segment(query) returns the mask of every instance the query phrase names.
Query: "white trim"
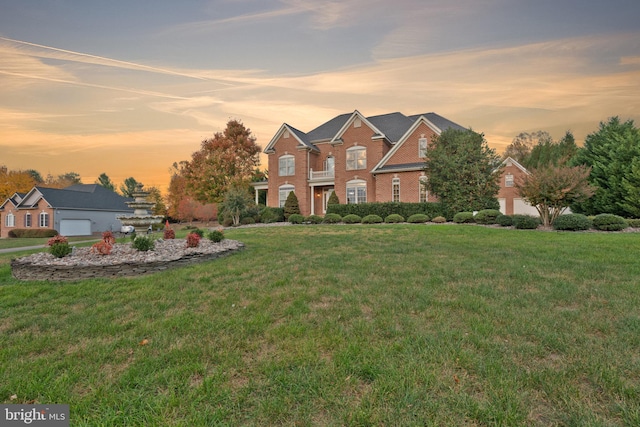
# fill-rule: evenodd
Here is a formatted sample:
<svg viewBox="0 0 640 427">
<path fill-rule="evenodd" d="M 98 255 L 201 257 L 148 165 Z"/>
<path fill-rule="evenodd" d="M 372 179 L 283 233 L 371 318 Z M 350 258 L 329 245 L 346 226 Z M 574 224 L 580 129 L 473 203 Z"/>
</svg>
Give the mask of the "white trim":
<svg viewBox="0 0 640 427">
<path fill-rule="evenodd" d="M 41 211 L 38 217 L 38 224 L 39 228 L 49 228 L 50 224 L 49 213 L 44 211 Z"/>
<path fill-rule="evenodd" d="M 374 135 L 381 135 L 377 138 L 383 137 L 386 138 L 383 132 L 382 132 L 370 122 L 356 109 L 351 116 L 345 123 L 338 132 L 331 140 L 331 143 L 336 143 L 341 137 L 349 128 L 357 117 L 361 120 L 362 124 L 364 124 L 374 131 Z"/>
<path fill-rule="evenodd" d="M 274 150 L 274 146 L 279 139 L 284 135 L 285 131 L 289 132 L 290 136 L 292 135 L 299 143 L 301 145 L 306 147 L 306 144 L 298 137 L 296 132 L 294 132 L 290 126 L 285 123 L 283 123 L 279 129 L 266 147 L 263 151 L 264 153 L 268 154 Z"/>
<path fill-rule="evenodd" d="M 520 170 L 528 175 L 530 175 L 530 173 L 527 169 L 514 159 L 511 157 L 506 157 L 501 163 L 493 172 L 495 172 L 499 170 L 501 170 L 502 166 L 506 166 L 508 162 L 512 162 L 512 165 L 516 166 Z"/>
<path fill-rule="evenodd" d="M 5 215 L 5 227 L 15 227 L 15 215 L 11 212 L 10 212 Z"/>
</svg>

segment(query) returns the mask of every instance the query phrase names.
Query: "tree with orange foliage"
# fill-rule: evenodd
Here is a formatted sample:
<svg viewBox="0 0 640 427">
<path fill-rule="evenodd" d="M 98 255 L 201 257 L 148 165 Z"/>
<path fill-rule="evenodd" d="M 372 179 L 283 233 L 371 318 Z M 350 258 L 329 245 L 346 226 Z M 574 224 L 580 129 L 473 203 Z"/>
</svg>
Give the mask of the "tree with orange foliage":
<svg viewBox="0 0 640 427">
<path fill-rule="evenodd" d="M 247 183 L 251 180 L 254 170 L 259 164 L 260 147 L 256 143 L 256 139 L 246 127 L 239 121 L 234 119 L 229 121 L 224 132 L 215 134 L 213 138 L 203 141 L 200 150 L 192 154 L 192 159 L 184 164 L 184 174 L 187 192 L 197 200 L 203 203 L 217 203 L 222 201 L 226 192 L 234 185 Z"/>
<path fill-rule="evenodd" d="M 32 175 L 28 171 L 14 170 L 8 170 L 6 166 L 0 166 L 0 204 L 15 193 L 27 193 L 36 183 L 36 182 Z"/>
</svg>

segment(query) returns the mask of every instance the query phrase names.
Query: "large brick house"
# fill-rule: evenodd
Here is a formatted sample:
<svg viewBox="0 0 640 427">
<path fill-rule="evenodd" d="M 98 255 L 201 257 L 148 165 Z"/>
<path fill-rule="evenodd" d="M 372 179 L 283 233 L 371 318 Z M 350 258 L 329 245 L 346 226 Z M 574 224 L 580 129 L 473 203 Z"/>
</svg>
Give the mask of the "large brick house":
<svg viewBox="0 0 640 427">
<path fill-rule="evenodd" d="M 415 202 L 436 201 L 423 184 L 428 179 L 424 171 L 425 158 L 431 140 L 449 128 L 461 130 L 465 128 L 435 113 L 429 113 L 407 116 L 398 112 L 370 117 L 366 117 L 356 110 L 352 113 L 342 114 L 305 133 L 286 123 L 281 126 L 264 150 L 268 157 L 268 182 L 253 184 L 255 190 L 267 190 L 267 206 L 282 207 L 291 191 L 296 193 L 302 215 L 324 215 L 328 199 L 334 190 L 341 203 L 390 202 Z M 501 192 L 498 196 L 503 213 L 514 213 L 514 199 L 518 198 L 515 188 L 511 188 L 512 182 L 506 182 L 505 174 L 511 178 L 527 171 L 515 162 L 506 162 L 500 180 Z"/>
</svg>

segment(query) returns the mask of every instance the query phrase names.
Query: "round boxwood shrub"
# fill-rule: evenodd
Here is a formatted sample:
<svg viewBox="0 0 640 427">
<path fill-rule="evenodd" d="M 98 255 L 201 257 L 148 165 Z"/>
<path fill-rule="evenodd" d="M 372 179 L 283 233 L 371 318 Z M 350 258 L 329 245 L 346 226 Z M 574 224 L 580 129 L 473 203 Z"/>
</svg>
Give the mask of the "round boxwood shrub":
<svg viewBox="0 0 640 427">
<path fill-rule="evenodd" d="M 627 224 L 628 222 L 629 227 L 636 228 L 640 228 L 640 219 L 627 219 Z"/>
<path fill-rule="evenodd" d="M 465 223 L 474 223 L 474 216 L 472 212 L 460 212 L 456 214 L 455 214 L 453 218 L 453 222 L 458 224 Z"/>
<path fill-rule="evenodd" d="M 323 223 L 332 224 L 339 223 L 342 221 L 342 217 L 339 214 L 335 213 L 330 213 L 326 214 L 323 220 Z"/>
<path fill-rule="evenodd" d="M 591 220 L 584 215 L 580 214 L 565 214 L 557 217 L 554 221 L 552 226 L 555 230 L 574 231 L 587 230 L 591 228 L 592 224 Z"/>
<path fill-rule="evenodd" d="M 387 223 L 400 223 L 405 222 L 405 218 L 398 214 L 391 214 L 386 217 L 385 216 L 384 222 Z"/>
<path fill-rule="evenodd" d="M 319 224 L 323 222 L 323 217 L 316 215 L 312 215 L 314 214 L 310 215 L 305 218 L 305 222 L 307 222 L 311 224 Z"/>
<path fill-rule="evenodd" d="M 209 240 L 216 243 L 221 241 L 224 240 L 224 234 L 222 230 L 213 230 L 209 232 L 207 236 Z"/>
<path fill-rule="evenodd" d="M 378 215 L 374 214 L 369 214 L 362 218 L 362 223 L 365 224 L 373 224 L 382 223 L 383 219 Z"/>
<path fill-rule="evenodd" d="M 303 216 L 300 214 L 291 214 L 290 216 L 289 214 L 288 221 L 292 224 L 302 224 L 304 221 L 304 216 Z"/>
<path fill-rule="evenodd" d="M 606 231 L 619 231 L 624 229 L 628 227 L 627 221 L 623 218 L 617 215 L 609 214 L 600 214 L 595 216 L 593 220 L 593 227 L 599 230 Z"/>
<path fill-rule="evenodd" d="M 508 227 L 513 225 L 513 219 L 511 216 L 507 215 L 501 215 L 503 214 L 496 216 L 495 223 L 503 227 Z"/>
<path fill-rule="evenodd" d="M 407 222 L 412 223 L 425 223 L 429 221 L 429 217 L 425 214 L 412 214 L 407 220 Z"/>
<path fill-rule="evenodd" d="M 355 224 L 360 223 L 362 222 L 362 218 L 359 216 L 355 214 L 348 214 L 342 218 L 342 221 L 347 224 Z"/>
<path fill-rule="evenodd" d="M 446 218 L 442 216 L 437 216 L 430 220 L 434 223 L 439 223 L 437 224 L 446 223 Z"/>
<path fill-rule="evenodd" d="M 246 218 L 242 218 L 240 222 L 243 225 L 252 225 L 256 223 L 254 218 L 250 217 L 244 217 Z"/>
<path fill-rule="evenodd" d="M 536 217 L 528 215 L 512 215 L 513 224 L 516 229 L 536 229 L 540 225 L 540 221 L 539 217 Z"/>
<path fill-rule="evenodd" d="M 142 236 L 136 236 L 132 243 L 132 246 L 139 251 L 149 251 L 155 249 L 155 243 L 153 239 L 149 236 L 140 235 Z"/>
<path fill-rule="evenodd" d="M 486 209 L 478 211 L 474 217 L 475 222 L 479 224 L 496 224 L 496 218 L 501 214 L 499 210 L 493 209 Z"/>
</svg>

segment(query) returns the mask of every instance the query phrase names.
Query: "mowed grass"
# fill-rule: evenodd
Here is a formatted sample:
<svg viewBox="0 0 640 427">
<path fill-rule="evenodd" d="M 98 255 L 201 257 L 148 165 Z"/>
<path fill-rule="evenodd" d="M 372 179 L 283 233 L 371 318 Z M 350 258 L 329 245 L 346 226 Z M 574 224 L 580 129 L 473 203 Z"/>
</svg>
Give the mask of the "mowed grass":
<svg viewBox="0 0 640 427">
<path fill-rule="evenodd" d="M 200 265 L 139 278 L 58 283 L 18 282 L 10 277 L 7 255 L 0 258 L 0 403 L 69 403 L 73 426 L 346 425 L 350 426 L 475 425 L 640 426 L 640 233 L 563 233 L 496 229 L 473 226 L 378 225 L 374 226 L 293 226 L 228 230 L 225 237 L 243 241 L 247 248 L 239 254 Z"/>
</svg>

